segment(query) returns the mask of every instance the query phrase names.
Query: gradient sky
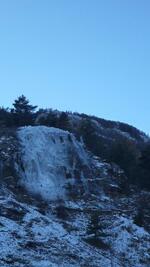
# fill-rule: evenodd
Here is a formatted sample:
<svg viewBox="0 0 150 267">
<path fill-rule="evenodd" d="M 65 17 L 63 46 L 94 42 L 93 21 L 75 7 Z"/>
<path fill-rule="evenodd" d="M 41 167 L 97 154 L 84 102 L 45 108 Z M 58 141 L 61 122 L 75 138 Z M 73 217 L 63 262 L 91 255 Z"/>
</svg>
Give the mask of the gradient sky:
<svg viewBox="0 0 150 267">
<path fill-rule="evenodd" d="M 122 121 L 133 125 L 150 134 L 150 21 L 150 0 L 0 0 L 0 87 L 1 93 L 0 102 L 0 106 L 10 106 L 14 99 L 23 93 L 30 99 L 32 104 L 36 104 L 40 107 L 50 107 L 56 109 L 83 112 L 89 114 L 96 115 L 103 118 Z"/>
</svg>

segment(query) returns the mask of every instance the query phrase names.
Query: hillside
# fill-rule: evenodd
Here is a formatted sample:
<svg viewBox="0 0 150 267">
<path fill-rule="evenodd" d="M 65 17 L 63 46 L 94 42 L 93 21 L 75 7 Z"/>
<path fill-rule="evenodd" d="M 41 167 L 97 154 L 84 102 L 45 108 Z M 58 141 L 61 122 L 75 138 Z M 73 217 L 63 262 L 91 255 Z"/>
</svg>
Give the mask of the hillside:
<svg viewBox="0 0 150 267">
<path fill-rule="evenodd" d="M 149 160 L 149 138 L 144 133 L 129 125 L 117 122 L 113 122 L 82 114 L 45 110 L 32 111 L 32 106 L 28 104 L 29 112 L 21 105 L 23 112 L 10 111 L 6 110 L 1 122 L 0 137 L 0 180 L 1 184 L 0 193 L 0 266 L 7 267 L 35 267 L 63 266 L 116 267 L 148 267 L 150 263 L 149 251 L 150 243 L 150 223 Z"/>
</svg>

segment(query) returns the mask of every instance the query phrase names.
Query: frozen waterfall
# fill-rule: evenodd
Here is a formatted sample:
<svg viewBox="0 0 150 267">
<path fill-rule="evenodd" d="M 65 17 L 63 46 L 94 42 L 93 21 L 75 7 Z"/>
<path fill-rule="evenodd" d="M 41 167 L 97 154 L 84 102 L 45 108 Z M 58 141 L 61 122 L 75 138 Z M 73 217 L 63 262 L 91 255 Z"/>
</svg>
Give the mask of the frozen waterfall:
<svg viewBox="0 0 150 267">
<path fill-rule="evenodd" d="M 87 154 L 84 149 L 82 144 L 77 141 L 73 135 L 68 132 L 59 129 L 42 126 L 29 126 L 27 127 L 23 127 L 19 129 L 18 134 L 19 139 L 21 146 L 21 166 L 18 168 L 21 179 L 21 184 L 25 186 L 28 191 L 35 194 L 40 195 L 45 199 L 50 200 L 50 199 L 65 198 L 66 194 L 66 186 L 68 183 L 72 184 L 80 177 L 74 175 L 75 171 L 78 167 L 81 168 L 88 165 L 88 158 Z M 86 183 L 86 179 L 84 179 L 84 183 Z"/>
</svg>

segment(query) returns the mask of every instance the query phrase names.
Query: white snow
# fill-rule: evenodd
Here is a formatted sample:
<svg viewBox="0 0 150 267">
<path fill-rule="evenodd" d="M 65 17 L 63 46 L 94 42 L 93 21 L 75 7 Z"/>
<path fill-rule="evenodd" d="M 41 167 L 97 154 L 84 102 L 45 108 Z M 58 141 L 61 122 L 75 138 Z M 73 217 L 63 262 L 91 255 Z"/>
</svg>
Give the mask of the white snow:
<svg viewBox="0 0 150 267">
<path fill-rule="evenodd" d="M 145 231 L 143 227 L 140 227 L 134 224 L 132 220 L 126 217 L 122 216 L 118 216 L 115 221 L 111 227 L 110 231 L 112 234 L 111 238 L 109 240 L 111 243 L 113 250 L 115 256 L 117 257 L 121 256 L 124 260 L 127 260 L 126 266 L 131 266 L 130 264 L 132 263 L 132 266 L 140 267 L 144 266 L 146 265 L 140 264 L 140 260 L 141 258 L 146 260 L 147 262 L 149 258 L 149 256 L 147 253 L 149 247 L 150 241 L 149 233 Z M 130 259 L 130 263 L 128 262 Z"/>
<path fill-rule="evenodd" d="M 29 191 L 40 195 L 45 199 L 65 198 L 66 189 L 65 189 L 67 182 L 68 184 L 69 179 L 66 179 L 66 172 L 70 173 L 73 178 L 73 168 L 76 164 L 77 158 L 85 165 L 89 164 L 88 163 L 88 158 L 82 144 L 77 141 L 73 135 L 66 131 L 61 130 L 56 128 L 51 128 L 43 126 L 30 127 L 24 127 L 19 129 L 18 134 L 21 144 L 22 149 L 21 152 L 22 156 L 23 170 L 20 169 L 21 183 L 26 186 Z M 72 183 L 72 179 L 70 179 L 70 183 Z M 82 179 L 84 183 L 86 179 Z M 69 162 L 71 158 L 72 162 Z"/>
</svg>

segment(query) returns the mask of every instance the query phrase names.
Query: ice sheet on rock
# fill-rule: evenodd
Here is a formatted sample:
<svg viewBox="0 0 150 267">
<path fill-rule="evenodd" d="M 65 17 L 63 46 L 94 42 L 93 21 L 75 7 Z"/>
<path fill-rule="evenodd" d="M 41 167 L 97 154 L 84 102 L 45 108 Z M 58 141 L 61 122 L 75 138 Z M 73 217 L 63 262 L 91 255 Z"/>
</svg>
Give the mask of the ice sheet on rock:
<svg viewBox="0 0 150 267">
<path fill-rule="evenodd" d="M 66 177 L 66 173 L 69 173 L 70 178 L 77 178 L 73 176 L 73 169 L 76 165 L 78 159 L 84 165 L 88 165 L 88 157 L 83 147 L 83 145 L 78 142 L 73 135 L 68 132 L 55 128 L 51 128 L 43 126 L 39 126 L 33 127 L 23 127 L 18 131 L 18 135 L 21 143 L 22 152 L 22 162 L 23 166 L 20 170 L 21 181 L 23 185 L 25 185 L 28 190 L 34 193 L 41 195 L 44 199 L 48 199 L 65 198 L 65 194 L 66 192 L 65 187 L 69 180 Z M 74 179 L 70 179 L 71 184 Z M 83 182 L 86 182 L 85 179 L 82 179 Z"/>
</svg>

